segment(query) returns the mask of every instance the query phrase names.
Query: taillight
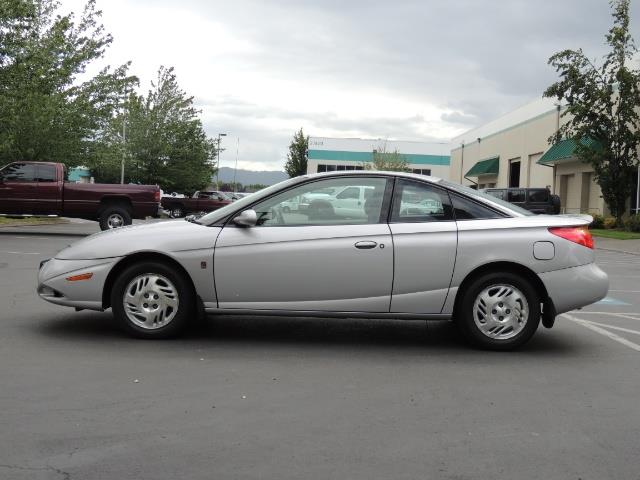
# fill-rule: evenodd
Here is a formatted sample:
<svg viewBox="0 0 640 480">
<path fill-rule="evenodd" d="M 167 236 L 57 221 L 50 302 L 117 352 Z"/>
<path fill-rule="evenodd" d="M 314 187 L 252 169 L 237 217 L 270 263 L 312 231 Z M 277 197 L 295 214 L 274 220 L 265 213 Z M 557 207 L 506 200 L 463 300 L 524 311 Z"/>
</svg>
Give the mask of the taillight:
<svg viewBox="0 0 640 480">
<path fill-rule="evenodd" d="M 587 226 L 582 226 L 580 227 L 553 227 L 549 228 L 549 232 L 557 236 L 592 249 L 594 248 L 594 240 Z"/>
<path fill-rule="evenodd" d="M 161 200 L 161 195 L 160 190 L 156 190 L 155 193 L 155 202 L 160 202 Z"/>
</svg>

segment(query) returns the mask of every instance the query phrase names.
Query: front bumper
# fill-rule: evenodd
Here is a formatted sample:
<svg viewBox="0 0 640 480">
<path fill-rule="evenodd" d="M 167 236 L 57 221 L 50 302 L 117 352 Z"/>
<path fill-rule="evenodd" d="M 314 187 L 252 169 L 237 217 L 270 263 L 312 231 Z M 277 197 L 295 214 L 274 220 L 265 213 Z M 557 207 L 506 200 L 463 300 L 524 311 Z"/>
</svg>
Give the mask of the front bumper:
<svg viewBox="0 0 640 480">
<path fill-rule="evenodd" d="M 121 257 L 113 258 L 86 260 L 63 260 L 54 258 L 41 263 L 38 275 L 38 295 L 43 299 L 54 304 L 84 309 L 103 310 L 102 295 L 108 274 Z M 89 273 L 93 274 L 88 280 L 71 281 L 67 278 Z"/>
<path fill-rule="evenodd" d="M 594 263 L 538 274 L 544 284 L 555 308 L 556 314 L 560 314 L 595 303 L 605 297 L 609 288 L 609 282 L 607 274 Z"/>
</svg>

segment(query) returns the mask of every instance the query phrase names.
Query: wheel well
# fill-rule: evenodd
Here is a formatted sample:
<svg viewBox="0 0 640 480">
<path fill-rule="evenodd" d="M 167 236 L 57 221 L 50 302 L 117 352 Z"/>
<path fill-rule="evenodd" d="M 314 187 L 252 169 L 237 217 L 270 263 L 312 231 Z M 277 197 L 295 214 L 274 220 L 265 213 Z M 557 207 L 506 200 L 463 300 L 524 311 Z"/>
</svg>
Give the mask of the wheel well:
<svg viewBox="0 0 640 480">
<path fill-rule="evenodd" d="M 175 268 L 186 278 L 194 293 L 194 296 L 197 296 L 194 284 L 190 276 L 181 264 L 169 256 L 155 252 L 140 252 L 128 256 L 120 260 L 110 271 L 105 282 L 102 294 L 102 306 L 104 310 L 111 306 L 111 292 L 115 281 L 122 271 L 136 263 L 144 261 L 153 261 L 160 262 Z"/>
<path fill-rule="evenodd" d="M 124 207 L 131 212 L 132 210 L 132 205 L 131 200 L 127 197 L 103 197 L 100 201 L 100 212 L 104 211 L 105 208 L 112 205 L 119 205 Z"/>
<path fill-rule="evenodd" d="M 546 305 L 550 300 L 545 286 L 537 274 L 527 267 L 517 263 L 503 261 L 499 262 L 494 262 L 480 266 L 468 274 L 458 288 L 454 306 L 454 318 L 462 298 L 462 292 L 464 292 L 467 286 L 480 276 L 488 273 L 497 272 L 508 272 L 520 275 L 529 280 L 534 288 L 540 296 L 540 301 Z"/>
</svg>

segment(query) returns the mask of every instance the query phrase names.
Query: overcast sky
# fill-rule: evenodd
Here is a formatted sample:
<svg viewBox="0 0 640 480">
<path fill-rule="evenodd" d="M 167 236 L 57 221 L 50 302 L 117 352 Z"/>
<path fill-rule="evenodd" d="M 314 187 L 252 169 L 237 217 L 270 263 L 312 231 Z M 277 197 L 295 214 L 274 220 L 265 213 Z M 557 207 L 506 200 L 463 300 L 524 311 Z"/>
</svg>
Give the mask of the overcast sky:
<svg viewBox="0 0 640 480">
<path fill-rule="evenodd" d="M 581 47 L 593 58 L 604 53 L 604 36 L 611 22 L 608 0 L 256 0 L 96 0 L 103 13 L 103 23 L 115 39 L 104 60 L 113 66 L 131 60 L 133 73 L 141 78 L 141 89 L 146 91 L 159 65 L 174 66 L 182 89 L 194 96 L 208 134 L 229 133 L 223 142 L 222 166 L 233 166 L 239 137 L 239 168 L 281 171 L 292 134 L 301 127 L 311 136 L 383 138 L 402 140 L 446 140 L 538 97 L 556 75 L 546 63 L 549 56 L 560 49 Z M 62 0 L 62 11 L 81 11 L 84 0 Z M 635 21 L 631 23 L 634 37 L 640 41 Z M 632 2 L 632 19 L 639 2 Z"/>
</svg>

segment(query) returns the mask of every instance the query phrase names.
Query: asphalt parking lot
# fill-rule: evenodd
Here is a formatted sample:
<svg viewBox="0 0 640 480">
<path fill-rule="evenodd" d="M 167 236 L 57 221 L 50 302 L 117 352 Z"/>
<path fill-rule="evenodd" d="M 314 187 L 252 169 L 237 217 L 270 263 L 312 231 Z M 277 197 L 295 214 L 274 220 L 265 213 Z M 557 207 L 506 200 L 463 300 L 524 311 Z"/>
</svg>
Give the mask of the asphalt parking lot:
<svg viewBox="0 0 640 480">
<path fill-rule="evenodd" d="M 0 479 L 269 479 L 330 478 L 405 479 L 428 478 L 459 479 L 640 479 L 640 256 L 599 250 L 598 263 L 611 275 L 610 297 L 597 304 L 560 318 L 552 330 L 541 329 L 523 350 L 506 354 L 473 350 L 462 343 L 450 323 L 221 317 L 207 321 L 179 340 L 156 342 L 129 339 L 112 326 L 110 313 L 78 312 L 39 301 L 35 293 L 37 264 L 78 237 L 0 234 Z"/>
</svg>

